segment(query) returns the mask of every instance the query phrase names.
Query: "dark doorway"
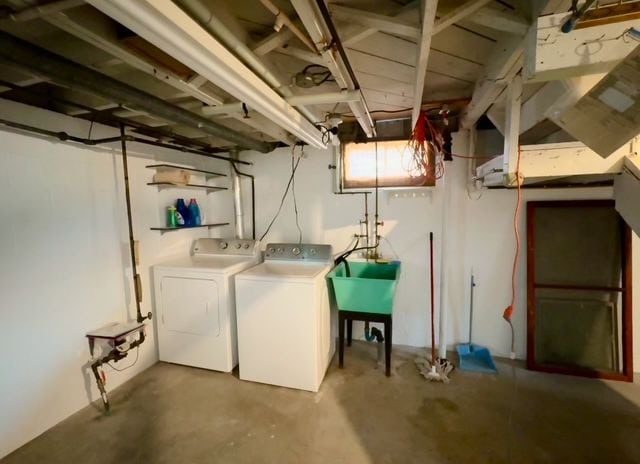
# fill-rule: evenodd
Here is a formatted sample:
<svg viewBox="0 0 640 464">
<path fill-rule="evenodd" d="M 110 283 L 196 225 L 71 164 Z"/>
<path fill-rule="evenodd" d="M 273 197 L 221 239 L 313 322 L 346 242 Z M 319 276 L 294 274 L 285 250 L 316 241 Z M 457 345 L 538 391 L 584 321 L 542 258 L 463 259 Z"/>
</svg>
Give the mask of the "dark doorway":
<svg viewBox="0 0 640 464">
<path fill-rule="evenodd" d="M 527 272 L 528 294 L 527 364 L 529 369 L 549 372 L 632 381 L 632 312 L 631 230 L 616 212 L 613 200 L 591 201 L 558 201 L 528 202 L 527 207 Z"/>
</svg>

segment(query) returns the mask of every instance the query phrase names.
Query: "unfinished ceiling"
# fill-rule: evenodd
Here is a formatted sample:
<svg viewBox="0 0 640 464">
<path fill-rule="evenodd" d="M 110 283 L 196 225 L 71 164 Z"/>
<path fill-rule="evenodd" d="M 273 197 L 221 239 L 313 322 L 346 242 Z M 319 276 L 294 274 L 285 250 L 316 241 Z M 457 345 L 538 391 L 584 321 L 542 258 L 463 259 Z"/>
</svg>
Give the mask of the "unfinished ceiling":
<svg viewBox="0 0 640 464">
<path fill-rule="evenodd" d="M 365 135 L 374 136 L 376 120 L 416 117 L 420 108 L 449 108 L 454 115 L 465 111 L 461 122 L 468 127 L 481 117 L 505 89 L 505 77 L 521 66 L 522 44 L 532 13 L 532 6 L 519 0 L 453 0 L 434 2 L 399 0 L 345 0 L 325 2 L 310 0 L 145 0 L 124 3 L 112 0 L 66 0 L 49 2 L 34 0 L 0 0 L 2 31 L 181 108 L 228 131 L 256 141 L 289 145 L 301 141 L 323 147 L 331 138 L 317 123 L 327 122 L 329 115 L 358 123 Z M 206 121 L 189 124 L 86 88 L 62 82 L 29 64 L 18 65 L 5 58 L 0 60 L 0 96 L 75 116 L 111 124 L 124 122 L 138 132 L 201 147 L 224 148 L 242 144 L 221 136 L 220 130 L 206 130 Z M 543 14 L 568 11 L 571 1 L 548 1 Z"/>
</svg>

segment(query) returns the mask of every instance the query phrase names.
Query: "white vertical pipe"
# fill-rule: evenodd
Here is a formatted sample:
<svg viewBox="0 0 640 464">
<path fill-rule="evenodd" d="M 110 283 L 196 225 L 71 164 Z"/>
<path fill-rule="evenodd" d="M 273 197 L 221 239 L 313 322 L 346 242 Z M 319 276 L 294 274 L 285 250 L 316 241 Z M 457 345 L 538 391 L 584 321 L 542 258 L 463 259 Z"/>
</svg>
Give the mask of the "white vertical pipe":
<svg viewBox="0 0 640 464">
<path fill-rule="evenodd" d="M 231 165 L 231 172 L 232 188 L 234 199 L 235 225 L 235 237 L 238 239 L 244 239 L 244 215 L 241 191 L 240 177 L 237 173 L 235 167 Z M 238 154 L 237 151 L 229 153 L 233 158 L 237 158 Z"/>
<path fill-rule="evenodd" d="M 446 179 L 448 170 L 452 165 L 445 166 L 446 168 L 441 180 L 443 197 L 442 202 L 441 228 L 440 249 L 440 293 L 439 316 L 439 359 L 447 359 L 447 323 L 448 309 L 447 280 L 449 267 L 448 262 L 449 253 L 447 247 L 449 240 L 447 240 L 447 233 L 449 229 L 448 223 L 451 191 L 450 187 L 451 181 Z"/>
</svg>

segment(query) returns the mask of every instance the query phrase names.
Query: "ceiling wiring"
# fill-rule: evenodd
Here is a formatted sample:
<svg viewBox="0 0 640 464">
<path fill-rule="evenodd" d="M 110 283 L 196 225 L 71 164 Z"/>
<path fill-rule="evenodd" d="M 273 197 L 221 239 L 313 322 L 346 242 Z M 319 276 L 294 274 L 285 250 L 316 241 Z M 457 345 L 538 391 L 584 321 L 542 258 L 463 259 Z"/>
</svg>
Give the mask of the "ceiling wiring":
<svg viewBox="0 0 640 464">
<path fill-rule="evenodd" d="M 292 180 L 291 184 L 294 209 L 296 226 L 299 234 L 299 238 L 298 243 L 302 245 L 303 239 L 303 233 L 299 221 L 299 214 L 297 204 L 296 194 L 295 189 L 295 171 L 297 164 L 295 161 L 295 148 L 291 153 L 291 164 Z M 304 146 L 302 146 L 300 154 L 298 158 L 298 163 L 304 154 Z"/>
<path fill-rule="evenodd" d="M 262 241 L 267 236 L 278 217 L 282 209 L 287 196 L 292 184 L 299 164 L 302 158 L 302 154 L 293 165 L 292 168 L 291 174 L 288 180 L 285 190 L 283 194 L 278 208 L 274 216 L 268 226 L 266 230 L 260 238 L 259 240 Z M 294 156 L 295 150 L 296 145 L 292 145 L 292 157 Z"/>
</svg>

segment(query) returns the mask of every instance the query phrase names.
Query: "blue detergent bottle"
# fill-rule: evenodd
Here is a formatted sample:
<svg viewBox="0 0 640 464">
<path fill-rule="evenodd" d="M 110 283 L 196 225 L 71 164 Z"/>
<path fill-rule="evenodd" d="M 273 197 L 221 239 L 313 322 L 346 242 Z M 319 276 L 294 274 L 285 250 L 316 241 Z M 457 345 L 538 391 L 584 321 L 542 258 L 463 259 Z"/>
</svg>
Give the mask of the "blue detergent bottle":
<svg viewBox="0 0 640 464">
<path fill-rule="evenodd" d="M 196 226 L 200 226 L 202 222 L 201 219 L 201 215 L 200 210 L 195 198 L 191 198 L 188 208 L 192 218 L 193 224 L 191 225 Z"/>
<path fill-rule="evenodd" d="M 184 199 L 178 198 L 176 204 L 176 208 L 184 220 L 184 224 L 186 227 L 193 226 L 193 220 L 191 212 L 185 203 Z"/>
</svg>

